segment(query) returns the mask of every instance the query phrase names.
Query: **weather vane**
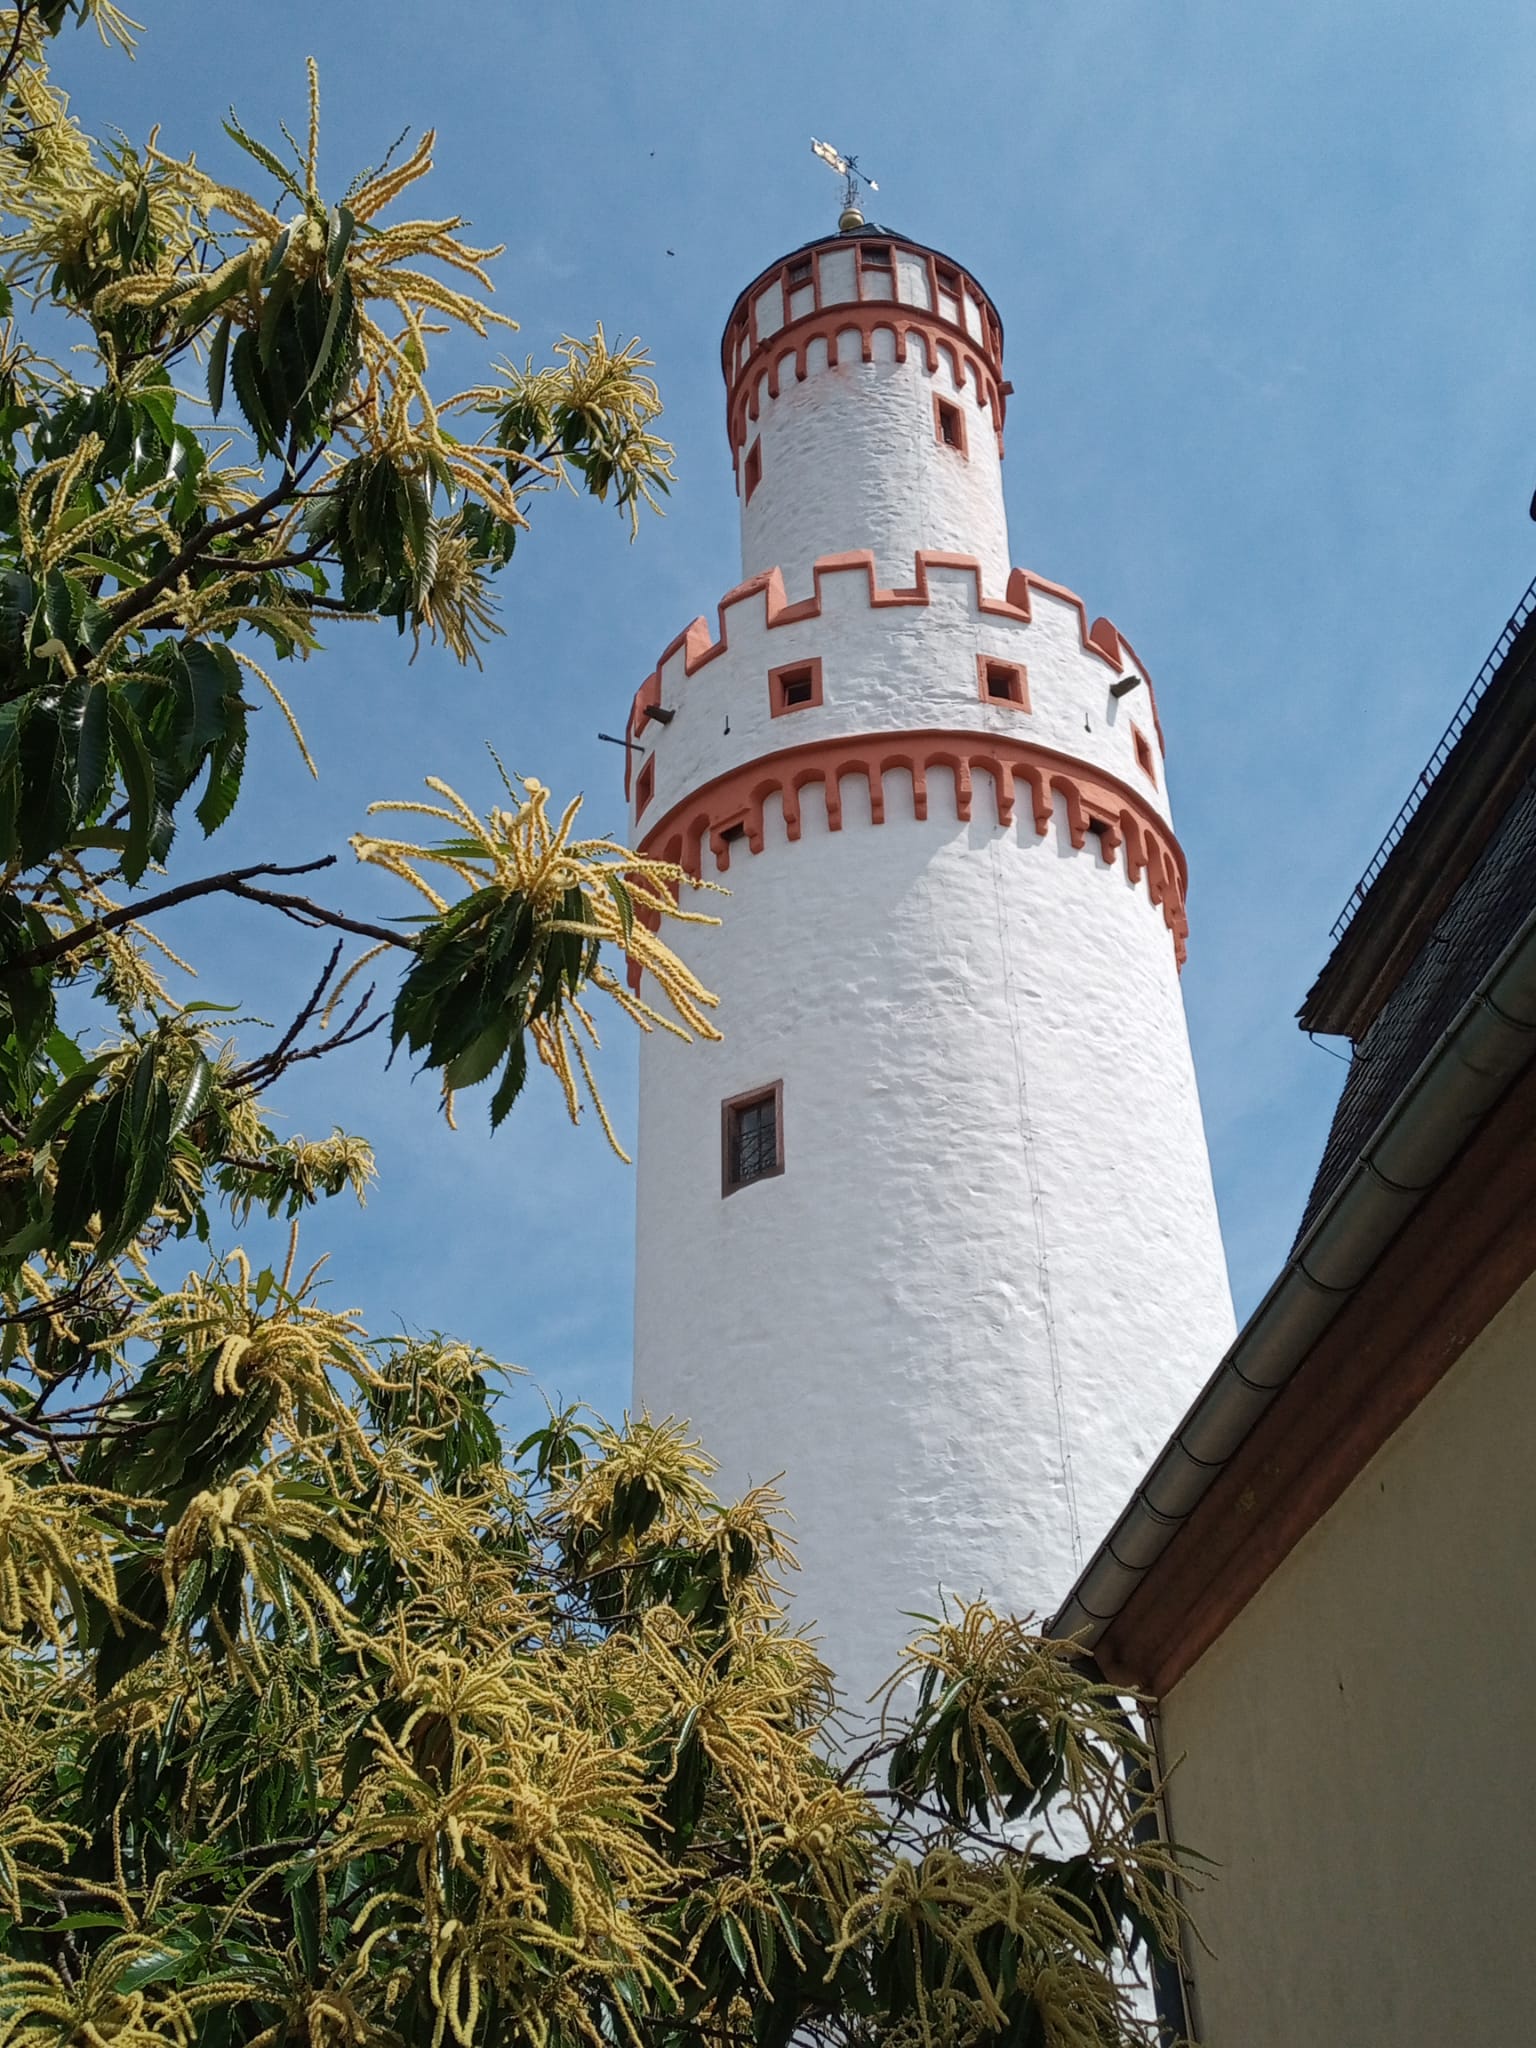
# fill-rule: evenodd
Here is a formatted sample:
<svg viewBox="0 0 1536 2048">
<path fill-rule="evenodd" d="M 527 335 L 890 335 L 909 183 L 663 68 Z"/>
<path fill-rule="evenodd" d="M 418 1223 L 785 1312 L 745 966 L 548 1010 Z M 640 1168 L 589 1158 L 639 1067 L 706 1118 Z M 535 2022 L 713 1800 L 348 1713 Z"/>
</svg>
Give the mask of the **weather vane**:
<svg viewBox="0 0 1536 2048">
<path fill-rule="evenodd" d="M 839 226 L 862 225 L 863 215 L 859 202 L 859 187 L 862 183 L 871 193 L 879 191 L 878 183 L 859 170 L 857 158 L 843 153 L 827 142 L 812 138 L 811 147 L 814 154 L 844 179 L 843 213 Z"/>
</svg>

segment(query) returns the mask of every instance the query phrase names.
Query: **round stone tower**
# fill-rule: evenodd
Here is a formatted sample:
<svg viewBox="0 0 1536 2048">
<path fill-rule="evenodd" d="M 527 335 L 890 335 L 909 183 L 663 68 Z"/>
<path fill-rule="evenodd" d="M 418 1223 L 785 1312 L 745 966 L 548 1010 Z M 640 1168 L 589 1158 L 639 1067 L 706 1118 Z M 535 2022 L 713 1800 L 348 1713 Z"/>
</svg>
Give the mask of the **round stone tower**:
<svg viewBox="0 0 1536 2048">
<path fill-rule="evenodd" d="M 738 298 L 723 336 L 728 428 L 741 511 L 744 580 L 667 648 L 633 700 L 628 790 L 634 843 L 729 887 L 720 931 L 685 928 L 680 949 L 722 998 L 723 1044 L 685 1046 L 659 1033 L 643 1041 L 640 1090 L 635 1405 L 690 1421 L 719 1463 L 726 1492 L 777 1478 L 792 1513 L 801 1569 L 792 1593 L 855 1707 L 896 1663 L 914 1614 L 978 1592 L 1013 1612 L 1049 1614 L 1234 1331 L 1178 976 L 1185 939 L 1185 861 L 1171 826 L 1152 680 L 1122 635 L 1068 589 L 1010 565 L 1001 475 L 1005 401 L 1001 325 L 987 294 L 951 259 L 862 223 L 771 265 Z"/>
</svg>

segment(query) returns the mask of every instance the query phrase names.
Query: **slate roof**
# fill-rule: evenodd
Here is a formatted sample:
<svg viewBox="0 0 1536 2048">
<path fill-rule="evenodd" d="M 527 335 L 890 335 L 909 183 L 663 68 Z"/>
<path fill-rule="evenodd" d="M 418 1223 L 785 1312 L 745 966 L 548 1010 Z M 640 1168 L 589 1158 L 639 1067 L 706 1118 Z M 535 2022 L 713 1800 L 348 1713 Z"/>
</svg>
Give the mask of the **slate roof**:
<svg viewBox="0 0 1536 2048">
<path fill-rule="evenodd" d="M 1510 805 L 1405 972 L 1355 1046 L 1352 1062 L 1297 1236 L 1305 1232 L 1443 1032 L 1536 905 L 1536 776 L 1533 772 Z"/>
</svg>

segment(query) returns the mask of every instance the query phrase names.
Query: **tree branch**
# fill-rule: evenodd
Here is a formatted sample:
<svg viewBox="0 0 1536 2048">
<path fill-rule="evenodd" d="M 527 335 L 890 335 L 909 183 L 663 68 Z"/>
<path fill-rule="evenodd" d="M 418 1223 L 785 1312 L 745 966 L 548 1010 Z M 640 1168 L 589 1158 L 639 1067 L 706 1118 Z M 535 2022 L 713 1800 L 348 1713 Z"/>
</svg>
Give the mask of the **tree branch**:
<svg viewBox="0 0 1536 2048">
<path fill-rule="evenodd" d="M 242 899 L 275 907 L 296 921 L 316 928 L 328 926 L 414 953 L 417 949 L 413 940 L 385 927 L 354 919 L 300 896 L 250 887 L 237 880 L 227 891 Z"/>
<path fill-rule="evenodd" d="M 276 1047 L 247 1064 L 230 1076 L 230 1090 L 249 1095 L 263 1091 L 293 1064 L 313 1059 L 362 1040 L 385 1022 L 382 1014 L 358 1028 L 375 992 L 371 983 L 338 1029 L 307 1047 L 297 1045 L 303 1030 L 321 1007 L 342 953 L 342 943 L 338 941 L 309 997 Z"/>
<path fill-rule="evenodd" d="M 106 607 L 116 632 L 151 609 L 157 600 L 222 534 L 239 531 L 261 519 L 295 494 L 304 478 L 319 460 L 324 448 L 318 446 L 302 466 L 295 468 L 285 465 L 284 473 L 272 490 L 253 504 L 199 529 L 167 565 L 144 583 Z"/>
<path fill-rule="evenodd" d="M 0 66 L 0 90 L 9 85 L 17 60 L 26 24 L 31 11 L 29 0 L 17 0 L 15 25 L 9 47 Z"/>
<path fill-rule="evenodd" d="M 85 947 L 103 934 L 208 894 L 224 893 L 273 907 L 311 927 L 326 926 L 414 952 L 415 942 L 390 929 L 335 912 L 304 897 L 249 886 L 255 877 L 291 877 L 335 866 L 335 854 L 296 865 L 260 864 L 183 883 L 152 897 L 120 907 L 29 952 L 15 956 L 5 964 L 11 969 L 27 969 L 45 966 Z"/>
</svg>

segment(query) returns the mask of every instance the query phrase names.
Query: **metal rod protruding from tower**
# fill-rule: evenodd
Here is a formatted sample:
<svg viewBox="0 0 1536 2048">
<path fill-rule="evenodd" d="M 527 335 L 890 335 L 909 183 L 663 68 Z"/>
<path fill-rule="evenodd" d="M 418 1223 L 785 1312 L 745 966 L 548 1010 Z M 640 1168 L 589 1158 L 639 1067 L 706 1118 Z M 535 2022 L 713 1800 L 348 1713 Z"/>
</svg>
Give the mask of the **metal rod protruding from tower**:
<svg viewBox="0 0 1536 2048">
<path fill-rule="evenodd" d="M 861 183 L 871 192 L 878 192 L 878 183 L 859 169 L 857 158 L 839 151 L 831 144 L 812 137 L 812 152 L 844 179 L 844 199 L 839 225 L 843 230 L 862 225 L 864 217 L 859 201 L 859 187 Z"/>
</svg>

